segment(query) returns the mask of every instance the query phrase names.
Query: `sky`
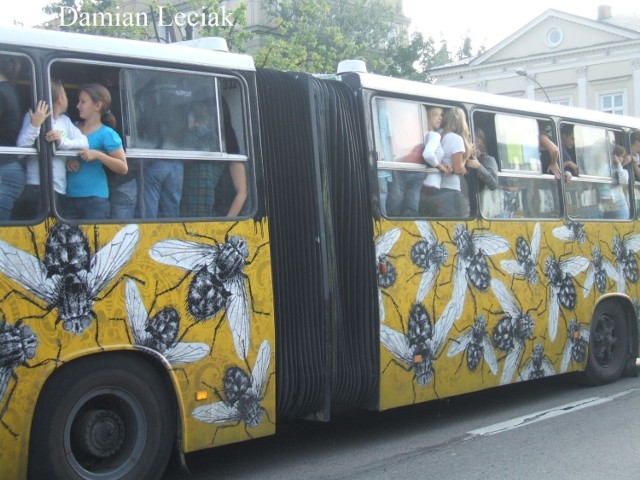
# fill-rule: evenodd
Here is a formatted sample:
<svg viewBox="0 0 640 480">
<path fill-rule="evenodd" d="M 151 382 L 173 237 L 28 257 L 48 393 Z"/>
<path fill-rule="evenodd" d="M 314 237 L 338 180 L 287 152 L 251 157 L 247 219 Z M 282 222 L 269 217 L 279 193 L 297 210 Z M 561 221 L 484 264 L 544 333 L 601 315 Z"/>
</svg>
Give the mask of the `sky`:
<svg viewBox="0 0 640 480">
<path fill-rule="evenodd" d="M 640 6 L 637 1 L 623 0 L 582 0 L 574 2 L 564 2 L 560 7 L 557 0 L 500 1 L 494 0 L 453 0 L 437 2 L 430 0 L 404 0 L 404 14 L 412 20 L 411 28 L 421 31 L 424 35 L 433 37 L 436 41 L 446 39 L 451 52 L 460 46 L 464 37 L 469 33 L 474 51 L 483 45 L 488 49 L 514 33 L 548 9 L 553 8 L 572 14 L 595 20 L 597 17 L 598 5 L 607 4 L 611 6 L 613 15 L 640 13 Z M 53 0 L 2 0 L 3 5 L 0 17 L 0 26 L 13 25 L 13 20 L 17 20 L 28 26 L 43 22 L 46 18 L 41 9 Z"/>
</svg>

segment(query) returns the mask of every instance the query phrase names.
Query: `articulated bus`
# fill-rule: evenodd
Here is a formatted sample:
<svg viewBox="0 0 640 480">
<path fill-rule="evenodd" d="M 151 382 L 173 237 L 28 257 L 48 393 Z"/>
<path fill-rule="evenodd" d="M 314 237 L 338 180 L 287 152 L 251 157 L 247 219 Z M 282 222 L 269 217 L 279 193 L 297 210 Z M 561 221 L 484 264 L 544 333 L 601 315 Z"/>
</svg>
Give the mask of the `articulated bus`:
<svg viewBox="0 0 640 480">
<path fill-rule="evenodd" d="M 596 385 L 637 373 L 639 300 L 638 277 L 640 190 L 632 170 L 623 182 L 611 154 L 616 144 L 630 150 L 639 119 L 383 77 L 348 68 L 330 77 L 257 69 L 249 56 L 185 45 L 166 45 L 30 29 L 1 29 L 0 54 L 20 67 L 14 86 L 25 114 L 41 100 L 52 102 L 52 81 L 59 80 L 67 91 L 69 119 L 76 122 L 79 86 L 97 81 L 108 89 L 129 167 L 131 219 L 65 219 L 64 192 L 54 190 L 56 162 L 77 163 L 79 151 L 61 149 L 44 139 L 53 122 L 49 117 L 32 147 L 0 146 L 2 162 L 39 168 L 36 208 L 28 209 L 18 198 L 0 229 L 0 472 L 1 478 L 160 478 L 172 454 L 184 461 L 185 453 L 274 434 L 278 423 L 301 418 L 329 421 L 334 414 L 357 409 L 384 410 L 547 376 L 576 372 Z M 483 130 L 488 154 L 498 161 L 497 188 L 474 188 L 462 177 L 463 212 L 458 218 L 387 212 L 384 189 L 406 173 L 432 174 L 425 164 L 404 161 L 424 143 L 429 109 L 463 109 L 471 132 Z M 542 166 L 541 131 L 559 146 L 561 130 L 572 128 L 577 176 L 551 175 Z M 204 128 L 208 142 L 191 141 L 194 127 Z M 162 207 L 169 196 L 178 196 L 180 209 Z M 242 192 L 241 208 L 234 212 L 228 205 Z"/>
</svg>

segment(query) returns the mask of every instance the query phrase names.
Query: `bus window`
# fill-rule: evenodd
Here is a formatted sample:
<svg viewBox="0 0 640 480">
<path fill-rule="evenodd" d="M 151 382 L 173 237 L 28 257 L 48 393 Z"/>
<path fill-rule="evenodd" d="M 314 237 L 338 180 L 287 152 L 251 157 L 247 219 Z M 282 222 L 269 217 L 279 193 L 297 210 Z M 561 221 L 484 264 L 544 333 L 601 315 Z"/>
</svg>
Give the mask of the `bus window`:
<svg viewBox="0 0 640 480">
<path fill-rule="evenodd" d="M 503 114 L 494 114 L 492 121 L 484 112 L 481 125 L 492 139 L 495 134 L 495 145 L 496 159 L 501 169 L 498 180 L 499 186 L 494 190 L 486 189 L 481 192 L 479 201 L 481 214 L 487 218 L 559 218 L 560 212 L 558 190 L 558 182 L 554 176 L 543 172 L 543 161 L 539 143 L 539 130 L 538 121 L 534 118 Z"/>
<path fill-rule="evenodd" d="M 0 177 L 2 181 L 0 188 L 0 221 L 4 222 L 30 220 L 40 217 L 43 211 L 43 198 L 40 186 L 40 178 L 44 164 L 38 152 L 41 128 L 31 126 L 28 110 L 36 108 L 34 76 L 34 69 L 30 60 L 22 55 L 0 52 L 0 93 L 2 104 L 0 111 L 0 159 Z"/>
<path fill-rule="evenodd" d="M 440 142 L 440 130 L 444 114 L 452 107 L 444 107 L 411 101 L 385 98 L 376 98 L 374 102 L 374 127 L 375 149 L 378 161 L 377 168 L 381 212 L 389 217 L 410 218 L 429 216 L 434 217 L 452 216 L 438 213 L 432 207 L 434 199 L 425 197 L 425 187 L 440 191 L 440 180 L 443 174 L 435 169 L 441 167 L 440 162 L 443 152 Z M 462 217 L 468 216 L 469 208 L 466 196 L 460 194 L 461 213 L 453 216 Z M 456 184 L 453 189 L 466 193 L 466 181 L 462 178 L 455 175 Z"/>
<path fill-rule="evenodd" d="M 244 140 L 240 85 L 236 80 L 196 74 L 145 69 L 126 69 L 124 73 L 128 109 L 126 137 L 130 153 L 140 162 L 142 198 L 138 211 L 141 218 L 240 216 L 247 203 L 248 181 Z"/>
<path fill-rule="evenodd" d="M 374 117 L 376 123 L 375 134 L 378 163 L 378 180 L 382 213 L 394 217 L 417 217 L 418 211 L 421 185 L 424 178 L 424 163 L 422 159 L 423 141 L 426 131 L 426 111 L 423 105 L 417 102 L 380 98 L 376 98 L 374 105 L 377 113 Z"/>
<path fill-rule="evenodd" d="M 563 164 L 569 159 L 574 160 L 578 168 L 578 174 L 565 184 L 567 211 L 570 217 L 578 219 L 597 219 L 601 218 L 618 219 L 629 219 L 629 210 L 628 173 L 621 165 L 614 162 L 613 150 L 616 144 L 615 133 L 602 127 L 565 123 L 560 127 L 563 134 Z"/>
<path fill-rule="evenodd" d="M 640 130 L 636 130 L 631 132 L 629 136 L 629 156 L 628 161 L 625 167 L 629 171 L 632 178 L 632 183 L 634 191 L 635 207 L 635 215 L 640 217 Z"/>
</svg>

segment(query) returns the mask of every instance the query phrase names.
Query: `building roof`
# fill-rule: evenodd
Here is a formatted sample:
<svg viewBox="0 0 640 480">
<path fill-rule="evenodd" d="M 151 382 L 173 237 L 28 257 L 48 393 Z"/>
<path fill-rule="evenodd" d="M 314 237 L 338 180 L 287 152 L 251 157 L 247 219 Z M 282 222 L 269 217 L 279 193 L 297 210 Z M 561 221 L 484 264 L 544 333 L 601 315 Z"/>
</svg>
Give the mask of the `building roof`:
<svg viewBox="0 0 640 480">
<path fill-rule="evenodd" d="M 632 14 L 623 14 L 610 17 L 600 21 L 611 24 L 615 26 L 631 30 L 636 32 L 640 32 L 640 16 Z"/>
<path fill-rule="evenodd" d="M 493 47 L 477 55 L 431 68 L 428 72 L 435 72 L 452 68 L 468 66 L 475 66 L 487 62 L 508 46 L 538 25 L 552 17 L 570 22 L 619 36 L 620 41 L 626 41 L 640 39 L 640 16 L 634 15 L 624 14 L 613 16 L 600 20 L 590 19 L 583 17 L 552 9 L 548 9 L 543 13 Z"/>
</svg>

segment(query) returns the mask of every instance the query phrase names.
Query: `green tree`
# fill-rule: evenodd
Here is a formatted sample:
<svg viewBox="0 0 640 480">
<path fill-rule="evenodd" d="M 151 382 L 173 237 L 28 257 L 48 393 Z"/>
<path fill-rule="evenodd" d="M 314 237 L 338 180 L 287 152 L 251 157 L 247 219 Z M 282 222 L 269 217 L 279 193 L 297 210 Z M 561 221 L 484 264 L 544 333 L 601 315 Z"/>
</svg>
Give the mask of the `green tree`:
<svg viewBox="0 0 640 480">
<path fill-rule="evenodd" d="M 431 81 L 428 70 L 433 67 L 451 62 L 453 58 L 445 39 L 438 43 L 431 37 L 425 38 L 419 31 L 409 35 L 398 22 L 401 13 L 397 4 L 383 0 L 263 0 L 263 6 L 274 27 L 270 32 L 265 43 L 255 55 L 256 65 L 284 70 L 300 70 L 315 73 L 334 72 L 340 59 L 360 59 L 365 61 L 370 72 L 422 81 Z M 467 36 L 464 45 L 457 54 L 458 59 L 471 54 L 471 41 Z"/>
<path fill-rule="evenodd" d="M 392 42 L 397 30 L 396 20 L 400 12 L 396 7 L 391 6 L 384 0 L 263 0 L 263 6 L 274 26 L 265 43 L 255 55 L 257 65 L 280 69 L 300 70 L 310 72 L 330 72 L 335 70 L 339 61 L 348 58 L 365 60 L 370 71 L 379 72 L 386 70 L 391 61 L 388 57 L 388 47 Z"/>
</svg>

